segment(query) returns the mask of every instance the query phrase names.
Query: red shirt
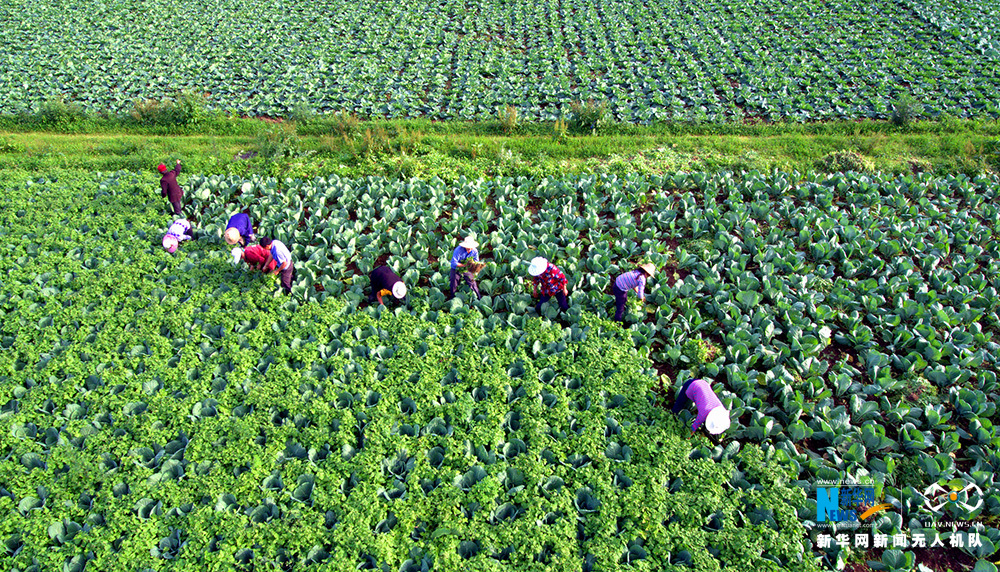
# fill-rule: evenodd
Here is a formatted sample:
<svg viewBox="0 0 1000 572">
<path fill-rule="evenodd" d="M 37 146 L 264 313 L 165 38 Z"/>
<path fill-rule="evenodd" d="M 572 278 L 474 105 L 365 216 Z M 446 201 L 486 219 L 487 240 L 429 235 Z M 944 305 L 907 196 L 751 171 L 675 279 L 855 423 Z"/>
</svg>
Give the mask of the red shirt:
<svg viewBox="0 0 1000 572">
<path fill-rule="evenodd" d="M 275 270 L 276 264 L 270 255 L 270 250 L 259 245 L 252 245 L 254 246 L 249 246 L 244 249 L 244 258 L 247 263 L 252 264 L 257 264 L 266 262 L 265 271 L 269 272 Z"/>
<path fill-rule="evenodd" d="M 534 278 L 535 283 L 540 285 L 540 291 L 542 296 L 552 296 L 562 292 L 567 283 L 564 273 L 551 263 L 549 263 L 545 271 L 540 275 Z"/>
</svg>

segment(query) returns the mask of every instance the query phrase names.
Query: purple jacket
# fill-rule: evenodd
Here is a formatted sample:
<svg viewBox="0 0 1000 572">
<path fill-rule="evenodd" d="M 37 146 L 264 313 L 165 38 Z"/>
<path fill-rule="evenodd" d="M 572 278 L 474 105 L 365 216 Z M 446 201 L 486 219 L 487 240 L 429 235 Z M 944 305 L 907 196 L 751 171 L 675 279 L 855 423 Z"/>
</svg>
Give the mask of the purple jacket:
<svg viewBox="0 0 1000 572">
<path fill-rule="evenodd" d="M 643 271 L 638 269 L 623 273 L 616 278 L 615 283 L 616 287 L 623 292 L 627 293 L 631 290 L 638 288 L 637 293 L 638 297 L 644 298 L 644 290 L 646 283 L 646 276 Z"/>
<path fill-rule="evenodd" d="M 707 381 L 696 379 L 690 384 L 685 393 L 688 398 L 694 401 L 697 406 L 698 414 L 692 425 L 692 430 L 697 431 L 705 421 L 710 411 L 717 407 L 722 406 L 721 402 Z"/>
<path fill-rule="evenodd" d="M 161 195 L 168 198 L 172 202 L 180 202 L 182 199 L 182 190 L 177 182 L 177 176 L 181 170 L 180 164 L 177 164 L 174 169 L 163 174 L 160 181 L 161 187 Z"/>
<path fill-rule="evenodd" d="M 371 287 L 373 294 L 377 293 L 382 290 L 391 290 L 396 283 L 401 281 L 401 278 L 395 273 L 391 267 L 384 265 L 373 270 L 370 274 Z"/>
<path fill-rule="evenodd" d="M 226 231 L 230 228 L 235 228 L 243 239 L 247 240 L 254 235 L 251 219 L 246 213 L 237 213 L 228 220 Z"/>
</svg>

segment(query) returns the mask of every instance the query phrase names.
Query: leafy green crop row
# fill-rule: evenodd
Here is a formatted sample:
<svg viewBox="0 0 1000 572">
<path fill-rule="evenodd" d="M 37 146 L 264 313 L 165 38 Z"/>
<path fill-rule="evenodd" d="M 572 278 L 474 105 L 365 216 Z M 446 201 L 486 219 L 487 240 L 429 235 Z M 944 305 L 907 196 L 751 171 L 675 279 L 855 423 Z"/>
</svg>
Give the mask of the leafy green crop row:
<svg viewBox="0 0 1000 572">
<path fill-rule="evenodd" d="M 398 4 L 295 0 L 278 4 L 224 0 L 207 9 L 199 2 L 112 2 L 83 6 L 75 3 L 14 1 L 0 6 L 0 51 L 6 64 L 0 69 L 1 113 L 30 111 L 46 100 L 63 98 L 93 110 L 128 111 L 134 100 L 170 98 L 179 90 L 206 95 L 212 107 L 250 115 L 288 116 L 293 110 L 346 111 L 369 117 L 426 117 L 434 119 L 492 119 L 507 104 L 518 108 L 520 118 L 550 120 L 568 114 L 570 103 L 591 99 L 607 102 L 612 115 L 620 121 L 775 119 L 887 118 L 897 97 L 911 94 L 929 116 L 997 117 L 1000 113 L 994 94 L 999 86 L 995 30 L 982 1 L 954 16 L 943 2 L 806 2 L 713 0 L 694 4 L 668 0 L 598 2 L 594 0 L 467 3 L 455 0 Z"/>
<path fill-rule="evenodd" d="M 2 525 L 16 567 L 117 554 L 174 557 L 218 546 L 221 559 L 319 560 L 417 567 L 429 557 L 442 570 L 467 557 L 491 567 L 515 537 L 527 543 L 508 555 L 524 567 L 579 569 L 630 565 L 661 569 L 690 560 L 703 570 L 721 561 L 763 569 L 800 551 L 798 521 L 811 527 L 815 481 L 870 475 L 895 508 L 875 523 L 879 531 L 921 530 L 928 517 L 920 492 L 937 479 L 961 479 L 986 491 L 981 509 L 946 517 L 973 520 L 984 544 L 966 550 L 973 559 L 989 558 L 998 545 L 997 442 L 998 214 L 996 178 L 825 176 L 794 173 L 504 179 L 490 181 L 276 180 L 195 176 L 183 181 L 205 236 L 168 256 L 157 241 L 169 221 L 152 178 L 123 174 L 5 186 L 0 213 L 3 327 L 0 337 L 1 414 L 16 439 L 4 442 L 0 504 L 21 516 Z M 673 386 L 696 375 L 714 378 L 735 422 L 720 447 L 677 440 L 689 415 L 676 420 L 651 405 L 649 356 Z M 235 209 L 252 212 L 261 232 L 292 244 L 301 277 L 293 290 L 309 302 L 284 299 L 271 281 L 229 266 L 220 230 Z M 568 271 L 572 304 L 565 327 L 533 316 L 524 283 L 526 262 L 538 251 Z M 648 307 L 629 315 L 627 335 L 592 316 L 608 316 L 607 276 L 647 257 L 660 269 L 649 290 Z M 448 253 L 467 230 L 476 231 L 492 264 L 483 274 L 484 300 L 444 299 Z M 386 310 L 364 305 L 367 271 L 386 254 L 411 287 L 411 307 Z M 334 537 L 344 529 L 359 537 L 384 530 L 354 555 Z M 562 480 L 558 505 L 546 494 L 552 475 Z M 720 527 L 735 536 L 721 542 L 698 536 Z M 274 540 L 302 528 L 302 538 L 278 549 Z M 656 486 L 693 492 L 679 504 Z M 835 548 L 820 553 L 831 566 L 847 556 Z M 738 509 L 742 494 L 756 504 Z"/>
<path fill-rule="evenodd" d="M 962 39 L 968 45 L 972 46 L 988 58 L 995 60 L 1000 57 L 1000 8 L 993 2 L 978 0 L 963 2 L 925 2 L 918 0 L 903 3 L 915 12 L 922 20 L 931 24 L 943 32 Z"/>
<path fill-rule="evenodd" d="M 435 313 L 418 300 L 412 312 L 360 311 L 333 298 L 300 306 L 263 295 L 262 287 L 233 288 L 233 274 L 207 256 L 192 264 L 196 252 L 216 245 L 192 244 L 172 258 L 135 235 L 159 226 L 161 217 L 127 175 L 99 183 L 44 182 L 4 190 L 0 347 L 0 416 L 6 429 L 0 450 L 0 567 L 6 570 L 231 570 L 307 568 L 406 570 L 504 570 L 714 569 L 744 565 L 763 570 L 816 569 L 795 510 L 806 499 L 803 490 L 786 485 L 790 474 L 758 446 L 733 443 L 692 457 L 683 426 L 652 399 L 649 365 L 618 328 L 588 315 L 566 329 L 535 318 L 514 330 L 495 315 Z"/>
<path fill-rule="evenodd" d="M 536 252 L 549 257 L 568 273 L 572 322 L 587 312 L 610 314 L 609 278 L 643 258 L 662 270 L 649 289 L 649 306 L 630 316 L 633 342 L 678 383 L 701 374 L 725 381 L 735 418 L 734 438 L 772 445 L 808 489 L 815 480 L 872 474 L 900 504 L 916 513 L 922 502 L 919 492 L 937 479 L 958 478 L 995 492 L 997 394 L 998 256 L 1000 213 L 993 202 L 999 191 L 996 178 L 826 176 L 791 174 L 708 175 L 695 173 L 661 177 L 468 180 L 449 187 L 441 182 L 321 179 L 305 182 L 194 177 L 190 183 L 208 234 L 219 235 L 228 214 L 241 207 L 262 222 L 262 229 L 286 239 L 304 265 L 296 292 L 320 298 L 335 296 L 361 306 L 368 270 L 385 256 L 434 311 L 467 312 L 462 301 L 445 299 L 448 252 L 467 229 L 478 233 L 484 254 L 494 261 L 480 281 L 487 296 L 477 309 L 521 328 L 532 302 L 527 290 L 525 264 Z M 1000 497 L 993 492 L 979 515 L 1000 514 Z M 699 359 L 691 345 L 713 348 Z"/>
</svg>

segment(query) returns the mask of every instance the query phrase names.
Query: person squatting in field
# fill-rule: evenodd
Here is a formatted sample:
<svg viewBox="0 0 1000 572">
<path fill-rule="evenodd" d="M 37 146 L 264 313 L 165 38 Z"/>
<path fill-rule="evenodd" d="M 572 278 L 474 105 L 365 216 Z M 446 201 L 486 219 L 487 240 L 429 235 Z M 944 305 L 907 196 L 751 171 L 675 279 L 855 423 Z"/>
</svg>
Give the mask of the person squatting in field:
<svg viewBox="0 0 1000 572">
<path fill-rule="evenodd" d="M 271 256 L 269 249 L 259 245 L 252 245 L 243 249 L 236 247 L 232 250 L 233 264 L 238 265 L 241 261 L 247 263 L 251 270 L 259 270 L 265 273 L 273 273 L 276 267 L 276 263 Z"/>
<path fill-rule="evenodd" d="M 179 216 L 182 214 L 183 200 L 183 192 L 177 181 L 177 176 L 181 171 L 181 162 L 178 158 L 175 168 L 169 171 L 166 165 L 161 163 L 157 167 L 162 176 L 160 181 L 161 189 L 161 196 L 168 199 L 174 215 Z"/>
<path fill-rule="evenodd" d="M 471 258 L 477 262 L 479 261 L 478 242 L 471 236 L 467 236 L 454 250 L 451 260 L 450 283 L 450 292 L 449 299 L 454 298 L 458 284 L 459 273 L 457 269 L 465 267 L 467 259 Z M 478 298 L 482 298 L 477 282 L 473 273 L 469 272 L 465 272 L 460 275 L 474 292 Z"/>
<path fill-rule="evenodd" d="M 190 222 L 182 218 L 174 221 L 170 226 L 162 239 L 162 247 L 170 253 L 174 253 L 178 247 L 180 241 L 193 239 Z"/>
<path fill-rule="evenodd" d="M 251 219 L 246 213 L 236 213 L 228 220 L 226 229 L 224 233 L 224 238 L 227 244 L 232 245 L 246 246 L 249 243 L 254 241 L 255 237 Z"/>
<path fill-rule="evenodd" d="M 368 299 L 368 303 L 374 303 L 377 299 L 378 305 L 383 305 L 382 297 L 391 293 L 393 297 L 405 304 L 405 298 L 407 289 L 401 278 L 397 275 L 391 267 L 384 265 L 373 270 L 370 274 L 370 291 Z"/>
<path fill-rule="evenodd" d="M 688 381 L 682 386 L 672 409 L 673 413 L 678 413 L 693 401 L 697 405 L 698 414 L 692 424 L 692 433 L 697 431 L 704 424 L 707 431 L 714 436 L 727 430 L 730 426 L 730 417 L 729 412 L 723 405 L 708 382 L 701 379 L 694 379 Z"/>
<path fill-rule="evenodd" d="M 292 282 L 295 280 L 295 269 L 292 260 L 291 254 L 287 246 L 280 241 L 275 240 L 265 237 L 260 240 L 260 245 L 265 248 L 270 248 L 270 255 L 276 265 L 275 269 L 270 273 L 280 275 L 280 280 L 281 286 L 286 295 L 291 295 Z"/>
<path fill-rule="evenodd" d="M 616 303 L 616 312 L 613 320 L 624 324 L 624 318 L 626 302 L 629 291 L 634 290 L 642 302 L 645 302 L 645 286 L 648 278 L 653 276 L 655 268 L 652 264 L 648 263 L 637 266 L 636 269 L 623 273 L 612 281 L 612 290 Z"/>
<path fill-rule="evenodd" d="M 532 285 L 533 298 L 539 296 L 539 289 L 541 294 L 536 307 L 536 312 L 541 313 L 542 305 L 548 301 L 550 297 L 555 296 L 562 311 L 567 311 L 569 306 L 567 298 L 568 293 L 566 276 L 560 269 L 543 257 L 535 257 L 530 262 L 528 272 L 533 278 Z"/>
</svg>

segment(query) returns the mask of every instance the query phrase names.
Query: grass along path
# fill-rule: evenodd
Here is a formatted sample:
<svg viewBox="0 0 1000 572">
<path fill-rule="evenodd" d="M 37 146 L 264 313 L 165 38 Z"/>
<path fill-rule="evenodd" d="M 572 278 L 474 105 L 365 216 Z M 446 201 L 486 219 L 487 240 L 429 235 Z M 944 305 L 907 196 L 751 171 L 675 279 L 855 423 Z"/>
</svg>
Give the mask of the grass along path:
<svg viewBox="0 0 1000 572">
<path fill-rule="evenodd" d="M 551 175 L 603 172 L 618 173 L 666 173 L 680 171 L 758 170 L 762 171 L 865 170 L 899 173 L 920 171 L 973 174 L 1000 170 L 1000 122 L 957 121 L 916 123 L 903 127 L 871 122 L 818 124 L 605 126 L 595 134 L 573 134 L 548 123 L 519 126 L 506 135 L 501 126 L 488 123 L 438 123 L 423 121 L 359 122 L 323 118 L 301 123 L 239 119 L 173 128 L 139 128 L 111 122 L 76 126 L 85 133 L 64 133 L 73 126 L 56 126 L 40 132 L 7 122 L 0 131 L 0 169 L 45 173 L 55 169 L 80 169 L 106 171 L 152 169 L 158 162 L 180 158 L 192 171 L 308 177 L 333 174 L 349 177 L 374 176 L 439 178 Z M 840 162 L 829 162 L 829 154 L 847 151 Z"/>
</svg>

